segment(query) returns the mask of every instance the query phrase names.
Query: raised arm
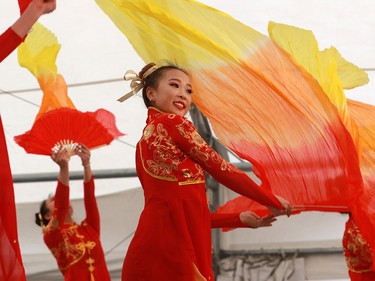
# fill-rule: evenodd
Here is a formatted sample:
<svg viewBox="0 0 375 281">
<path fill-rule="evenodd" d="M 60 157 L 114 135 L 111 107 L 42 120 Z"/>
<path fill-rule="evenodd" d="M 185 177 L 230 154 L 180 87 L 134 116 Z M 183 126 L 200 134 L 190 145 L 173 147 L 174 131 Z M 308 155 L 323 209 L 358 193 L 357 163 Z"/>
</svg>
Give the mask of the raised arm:
<svg viewBox="0 0 375 281">
<path fill-rule="evenodd" d="M 94 178 L 92 173 L 90 160 L 91 156 L 90 150 L 83 144 L 81 144 L 76 147 L 75 152 L 81 159 L 82 165 L 84 168 L 84 202 L 86 213 L 86 222 L 90 225 L 100 234 L 100 216 L 96 200 L 95 193 L 95 187 Z"/>
<path fill-rule="evenodd" d="M 54 199 L 55 203 L 52 218 L 53 221 L 52 226 L 60 226 L 64 223 L 67 213 L 69 210 L 69 158 L 68 153 L 66 149 L 60 149 L 57 153 L 52 153 L 51 157 L 54 162 L 60 167 L 57 186 Z"/>
<path fill-rule="evenodd" d="M 14 51 L 23 40 L 26 36 L 34 24 L 40 17 L 41 15 L 52 12 L 56 7 L 56 0 L 33 0 L 27 7 L 17 21 L 2 34 L 0 36 L 0 62 L 4 60 L 8 55 Z"/>
<path fill-rule="evenodd" d="M 16 22 L 11 27 L 13 30 L 19 37 L 24 38 L 28 33 L 32 27 L 43 14 L 49 13 L 55 10 L 56 6 L 56 0 L 33 0 L 28 6 L 24 12 Z"/>
</svg>

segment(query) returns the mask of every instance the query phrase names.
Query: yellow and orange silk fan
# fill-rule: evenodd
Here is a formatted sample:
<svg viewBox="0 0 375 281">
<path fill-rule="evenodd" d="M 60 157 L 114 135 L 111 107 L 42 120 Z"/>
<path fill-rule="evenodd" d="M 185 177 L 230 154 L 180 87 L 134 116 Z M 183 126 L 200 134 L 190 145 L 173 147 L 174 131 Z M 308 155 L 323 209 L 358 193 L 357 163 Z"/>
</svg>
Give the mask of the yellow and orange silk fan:
<svg viewBox="0 0 375 281">
<path fill-rule="evenodd" d="M 316 41 L 311 32 L 270 22 L 270 38 L 239 22 L 223 12 L 191 0 L 95 0 L 101 8 L 124 34 L 145 63 L 168 61 L 174 62 L 190 71 L 193 84 L 193 101 L 209 120 L 218 139 L 241 157 L 251 162 L 258 177 L 276 194 L 281 195 L 300 210 L 351 212 L 357 218 L 366 214 L 374 216 L 373 207 L 365 206 L 358 212 L 358 202 L 365 192 L 362 177 L 363 148 L 358 124 L 350 113 L 343 90 L 367 83 L 367 75 L 355 66 L 344 60 L 334 48 L 320 52 Z M 369 241 L 369 233 L 375 233 L 375 222 L 367 225 L 357 222 Z M 304 44 L 303 48 L 287 50 L 289 40 L 296 40 Z M 375 245 L 374 237 L 371 245 Z"/>
<path fill-rule="evenodd" d="M 57 73 L 57 68 L 55 63 L 60 47 L 54 34 L 37 22 L 23 44 L 21 44 L 18 50 L 19 64 L 28 69 L 36 77 L 43 92 L 42 104 L 31 129 L 25 133 L 14 138 L 17 144 L 24 148 L 26 152 L 35 154 L 50 155 L 53 149 L 57 149 L 64 146 L 72 156 L 74 153 L 74 149 L 78 143 L 82 143 L 91 149 L 106 145 L 116 138 L 123 135 L 116 127 L 115 116 L 107 110 L 101 108 L 93 112 L 82 112 L 76 109 L 68 94 L 67 86 L 63 76 Z"/>
<path fill-rule="evenodd" d="M 274 193 L 285 197 L 294 205 L 306 206 L 307 209 L 345 211 L 350 209 L 354 198 L 362 192 L 362 182 L 356 148 L 351 136 L 345 127 L 337 111 L 318 82 L 285 51 L 266 36 L 239 22 L 226 14 L 195 1 L 181 0 L 130 1 L 122 0 L 95 0 L 125 35 L 145 62 L 167 60 L 172 61 L 190 70 L 193 81 L 193 100 L 205 116 L 209 118 L 217 137 L 228 147 L 253 164 L 258 175 L 264 183 L 268 183 Z"/>
<path fill-rule="evenodd" d="M 375 223 L 375 140 L 375 106 L 347 99 L 344 93 L 344 89 L 351 89 L 368 83 L 368 74 L 343 58 L 334 47 L 321 51 L 316 48 L 317 44 L 311 32 L 309 36 L 307 31 L 284 25 L 277 25 L 270 23 L 269 28 L 269 32 L 272 39 L 285 50 L 305 69 L 314 76 L 322 87 L 332 103 L 336 107 L 341 118 L 347 129 L 351 134 L 359 155 L 361 175 L 362 175 L 364 191 L 360 195 L 358 199 L 353 198 L 354 202 L 351 212 L 357 225 L 370 244 L 375 245 L 374 229 Z M 305 45 L 307 36 L 313 44 Z M 315 48 L 307 52 L 303 50 L 308 49 L 309 45 Z M 373 259 L 373 268 L 375 268 L 375 259 Z M 375 250 L 373 245 L 371 249 Z M 304 37 L 301 33 L 305 33 Z"/>
</svg>

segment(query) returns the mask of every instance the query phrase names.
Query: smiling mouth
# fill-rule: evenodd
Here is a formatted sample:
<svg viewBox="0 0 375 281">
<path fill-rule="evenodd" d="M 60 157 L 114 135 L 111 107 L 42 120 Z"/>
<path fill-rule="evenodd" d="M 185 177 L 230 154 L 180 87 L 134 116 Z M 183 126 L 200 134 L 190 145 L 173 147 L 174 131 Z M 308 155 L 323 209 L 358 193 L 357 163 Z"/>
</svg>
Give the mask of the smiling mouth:
<svg viewBox="0 0 375 281">
<path fill-rule="evenodd" d="M 186 107 L 184 103 L 180 102 L 176 102 L 172 103 L 178 108 L 181 109 L 185 109 L 185 107 Z"/>
</svg>

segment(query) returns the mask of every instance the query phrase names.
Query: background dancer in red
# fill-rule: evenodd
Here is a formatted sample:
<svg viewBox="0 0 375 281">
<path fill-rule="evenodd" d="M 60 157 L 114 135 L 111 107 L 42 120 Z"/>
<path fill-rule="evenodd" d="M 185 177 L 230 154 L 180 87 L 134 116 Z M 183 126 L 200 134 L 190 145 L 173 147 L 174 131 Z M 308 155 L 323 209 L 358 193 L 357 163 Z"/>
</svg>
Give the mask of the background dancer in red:
<svg viewBox="0 0 375 281">
<path fill-rule="evenodd" d="M 106 264 L 104 254 L 100 240 L 100 221 L 99 212 L 94 192 L 94 177 L 91 170 L 90 163 L 90 151 L 85 145 L 81 144 L 76 147 L 75 152 L 81 159 L 84 170 L 84 201 L 86 213 L 86 217 L 81 224 L 77 224 L 72 217 L 73 210 L 69 200 L 69 157 L 66 149 L 61 149 L 57 152 L 53 152 L 51 158 L 60 166 L 60 171 L 55 195 L 42 202 L 39 212 L 35 214 L 36 218 L 36 223 L 43 228 L 44 239 L 45 243 L 56 259 L 58 266 L 66 281 L 110 281 L 110 276 Z"/>
</svg>

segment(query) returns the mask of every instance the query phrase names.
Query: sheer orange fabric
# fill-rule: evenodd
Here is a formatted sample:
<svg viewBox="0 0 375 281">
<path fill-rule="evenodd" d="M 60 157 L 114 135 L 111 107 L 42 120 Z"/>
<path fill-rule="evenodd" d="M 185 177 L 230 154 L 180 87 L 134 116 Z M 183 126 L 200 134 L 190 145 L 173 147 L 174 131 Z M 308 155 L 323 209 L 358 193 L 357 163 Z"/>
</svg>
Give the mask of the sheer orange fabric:
<svg viewBox="0 0 375 281">
<path fill-rule="evenodd" d="M 373 257 L 375 256 L 375 235 L 374 237 L 375 229 L 375 157 L 374 153 L 375 149 L 375 106 L 359 102 L 348 100 L 349 111 L 358 126 L 360 138 L 360 146 L 361 150 L 360 159 L 360 165 L 362 174 L 364 181 L 364 191 L 359 198 L 352 211 L 353 217 L 356 224 L 365 238 L 371 245 L 373 253 Z M 375 260 L 373 259 L 373 270 L 375 270 Z"/>
<path fill-rule="evenodd" d="M 35 119 L 37 119 L 46 112 L 55 109 L 63 107 L 75 108 L 74 104 L 68 96 L 68 91 L 66 83 L 62 75 L 57 73 L 56 58 L 61 47 L 55 35 L 50 31 L 40 24 L 36 23 L 24 43 L 19 46 L 18 51 L 18 58 L 20 66 L 27 68 L 37 79 L 43 92 L 43 97 L 39 111 Z"/>
<path fill-rule="evenodd" d="M 193 85 L 193 101 L 209 120 L 216 135 L 223 144 L 254 165 L 254 171 L 261 181 L 275 193 L 284 197 L 301 210 L 352 212 L 364 236 L 371 242 L 370 233 L 375 233 L 375 225 L 370 218 L 370 224 L 365 225 L 366 218 L 373 213 L 374 206 L 371 186 L 374 182 L 363 166 L 372 161 L 371 155 L 362 155 L 367 148 L 362 144 L 365 139 L 370 140 L 363 131 L 370 132 L 367 127 L 349 109 L 344 90 L 362 85 L 368 82 L 367 74 L 343 58 L 335 48 L 320 51 L 312 32 L 280 24 L 270 23 L 268 37 L 237 21 L 225 13 L 191 0 L 95 0 L 98 4 L 126 36 L 137 52 L 146 63 L 153 61 L 158 63 L 167 60 L 186 67 L 191 73 Z M 367 146 L 372 149 L 372 142 Z"/>
<path fill-rule="evenodd" d="M 362 191 L 362 183 L 356 147 L 340 116 L 317 80 L 300 65 L 284 50 L 268 37 L 241 23 L 224 13 L 195 1 L 157 0 L 137 0 L 133 1 L 121 0 L 95 0 L 98 4 L 124 34 L 145 62 L 167 60 L 186 67 L 191 73 L 193 85 L 193 101 L 208 119 L 221 142 L 242 157 L 253 163 L 256 172 L 265 186 L 271 187 L 273 192 L 286 198 L 293 204 L 311 210 L 347 211 L 351 208 L 353 201 Z M 180 14 L 187 15 L 183 17 L 175 16 Z"/>
<path fill-rule="evenodd" d="M 110 144 L 112 140 L 124 134 L 119 131 L 116 126 L 115 116 L 110 112 L 104 109 L 99 109 L 94 112 L 82 112 L 76 109 L 68 94 L 68 89 L 63 76 L 57 73 L 56 58 L 60 48 L 57 38 L 53 33 L 40 24 L 36 23 L 24 43 L 20 45 L 18 52 L 19 64 L 27 69 L 36 77 L 43 92 L 43 98 L 41 104 L 40 109 L 30 130 L 23 134 L 15 136 L 16 143 L 23 147 L 27 153 L 46 155 L 50 155 L 53 148 L 65 147 L 71 155 L 73 155 L 75 146 L 79 143 L 83 143 L 90 149 L 97 148 L 101 146 Z"/>
</svg>

